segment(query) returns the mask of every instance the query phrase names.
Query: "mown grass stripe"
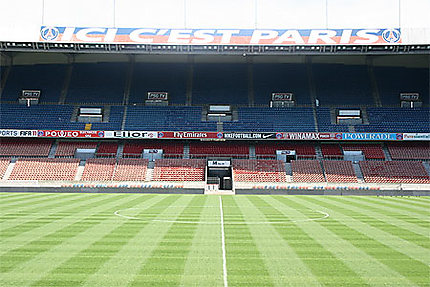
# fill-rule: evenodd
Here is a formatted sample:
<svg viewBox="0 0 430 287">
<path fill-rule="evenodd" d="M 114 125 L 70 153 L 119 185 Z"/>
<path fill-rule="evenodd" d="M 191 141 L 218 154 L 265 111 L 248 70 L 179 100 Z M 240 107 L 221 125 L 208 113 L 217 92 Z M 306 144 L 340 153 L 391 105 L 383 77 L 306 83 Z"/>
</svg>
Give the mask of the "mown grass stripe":
<svg viewBox="0 0 430 287">
<path fill-rule="evenodd" d="M 262 257 L 275 286 L 322 286 L 308 267 L 303 262 L 294 250 L 284 238 L 286 233 L 282 231 L 286 229 L 284 225 L 266 223 L 268 224 L 250 224 L 249 229 L 258 250 Z M 262 205 L 257 202 L 252 203 L 252 196 L 240 197 L 238 204 L 246 222 L 270 222 L 284 217 L 283 214 L 272 207 L 268 208 L 266 204 Z"/>
<path fill-rule="evenodd" d="M 138 222 L 132 221 L 126 221 L 122 220 L 113 214 L 112 208 L 108 208 L 111 212 L 107 215 L 105 221 L 97 225 L 97 231 L 95 227 L 86 231 L 86 235 L 87 241 L 78 252 L 73 253 L 69 258 L 49 271 L 39 280 L 30 285 L 32 286 L 81 286 L 89 276 L 94 273 L 121 248 L 126 241 L 141 228 Z M 171 204 L 176 201 L 178 197 L 165 197 L 157 201 L 150 207 L 159 206 L 166 208 Z M 147 200 L 143 194 L 141 200 L 135 206 L 137 207 L 143 203 L 147 204 Z M 122 205 L 116 205 L 114 209 L 121 209 Z M 87 237 L 92 235 L 92 239 Z"/>
<path fill-rule="evenodd" d="M 40 233 L 45 235 L 39 238 L 29 237 L 30 239 L 26 244 L 15 249 L 11 249 L 0 257 L 0 272 L 4 273 L 10 271 L 15 267 L 60 244 L 64 241 L 88 229 L 106 219 L 105 212 L 106 205 L 110 206 L 113 201 L 118 202 L 118 196 L 110 196 L 103 200 L 97 205 L 92 208 L 86 208 L 85 218 L 76 217 L 70 221 L 66 221 L 56 222 L 55 226 L 54 221 L 49 224 L 54 226 L 49 231 Z M 86 206 L 75 209 L 76 214 L 77 213 Z M 103 211 L 97 211 L 101 209 Z"/>
<path fill-rule="evenodd" d="M 270 219 L 270 214 L 276 218 L 283 216 L 290 224 L 276 226 L 280 233 L 310 270 L 319 283 L 325 286 L 364 286 L 371 285 L 361 275 L 361 270 L 355 270 L 357 262 L 356 257 L 360 253 L 344 242 L 340 241 L 338 237 L 319 227 L 318 223 L 309 220 L 309 210 L 292 202 L 286 197 L 277 196 L 263 197 L 252 197 L 251 202 L 262 212 L 268 214 L 267 218 Z M 375 263 L 369 262 L 371 267 Z"/>
<path fill-rule="evenodd" d="M 374 203 L 380 205 L 384 207 L 388 207 L 403 211 L 403 212 L 407 211 L 410 215 L 422 219 L 423 217 L 426 218 L 429 216 L 429 211 L 426 209 L 417 208 L 413 206 L 410 204 L 405 204 L 397 202 L 393 202 L 392 200 L 387 200 L 387 198 L 380 198 L 383 200 L 377 200 L 381 197 L 374 198 L 370 197 L 362 197 L 362 200 L 365 201 Z"/>
<path fill-rule="evenodd" d="M 244 216 L 238 206 L 239 198 L 227 196 L 223 198 L 224 225 L 225 235 L 228 282 L 229 286 L 273 286 L 273 280 L 257 247 L 254 239 L 245 221 Z M 238 225 L 233 225 L 228 223 L 245 223 Z"/>
<path fill-rule="evenodd" d="M 53 246 L 48 250 L 15 267 L 12 272 L 3 274 L 2 281 L 7 282 L 6 286 L 28 286 L 33 282 L 38 280 L 47 273 L 76 253 L 83 249 L 86 245 L 91 243 L 97 237 L 100 232 L 106 232 L 115 222 L 111 219 L 114 217 L 110 216 L 104 218 L 105 220 L 80 233 L 77 234 L 73 237 L 62 239 L 60 245 Z M 101 198 L 112 197 L 116 198 L 117 200 L 104 207 L 104 210 L 109 210 L 109 208 L 117 206 L 123 206 L 123 204 L 127 204 L 131 201 L 135 201 L 139 197 L 112 195 L 100 195 Z M 85 218 L 79 212 L 75 214 L 77 218 Z"/>
<path fill-rule="evenodd" d="M 385 231 L 378 227 L 384 226 L 378 220 L 373 218 L 362 212 L 362 210 L 354 211 L 350 206 L 344 206 L 340 203 L 334 204 L 329 202 L 329 199 L 325 197 L 317 198 L 312 197 L 308 199 L 311 200 L 318 201 L 325 204 L 325 206 L 331 206 L 337 208 L 337 211 L 345 216 L 345 224 L 350 222 L 355 223 L 357 231 L 361 232 L 374 239 L 381 242 L 386 242 L 387 246 L 402 253 L 406 256 L 409 256 L 411 259 L 419 261 L 425 264 L 430 264 L 430 251 L 426 248 L 424 248 L 409 241 L 403 239 Z"/>
<path fill-rule="evenodd" d="M 411 227 L 414 226 L 418 226 L 421 230 L 425 230 L 425 233 L 428 234 L 428 229 L 430 226 L 428 220 L 424 220 L 421 218 L 414 217 L 409 215 L 409 212 L 402 212 L 401 210 L 394 208 L 382 206 L 376 203 L 365 201 L 359 198 L 348 197 L 344 200 L 353 202 L 358 203 L 364 208 L 372 210 L 378 213 L 382 213 L 390 217 L 395 218 L 398 220 L 409 223 Z M 430 212 L 428 217 L 430 219 Z M 429 207 L 430 210 L 430 204 Z"/>
<path fill-rule="evenodd" d="M 23 200 L 18 200 L 11 203 L 6 204 L 1 207 L 2 211 L 5 212 L 14 211 L 24 209 L 23 211 L 25 211 L 25 209 L 30 209 L 34 210 L 33 206 L 36 205 L 40 204 L 42 205 L 46 205 L 53 202 L 57 202 L 59 200 L 65 200 L 65 197 L 60 194 L 56 193 L 58 194 L 48 193 L 50 194 L 43 194 L 40 196 L 29 198 L 27 198 Z M 70 198 L 74 198 L 78 195 L 75 194 L 73 195 L 69 195 Z"/>
<path fill-rule="evenodd" d="M 73 200 L 74 204 L 68 206 L 71 208 L 65 209 L 60 202 L 56 209 L 51 209 L 48 213 L 43 216 L 34 218 L 33 220 L 28 220 L 14 226 L 1 231 L 3 243 L 8 242 L 18 242 L 20 243 L 27 238 L 34 239 L 34 234 L 42 234 L 45 229 L 49 229 L 52 224 L 66 220 L 71 217 L 75 216 L 76 212 L 87 209 L 112 200 L 108 197 L 99 196 L 101 197 L 93 197 L 92 199 L 84 200 L 80 198 Z M 2 248 L 0 246 L 1 254 L 3 254 Z"/>
<path fill-rule="evenodd" d="M 400 197 L 392 198 L 393 203 L 394 202 L 398 202 L 406 204 L 413 206 L 417 206 L 421 207 L 425 209 L 428 209 L 428 205 L 430 204 L 430 198 L 429 200 L 428 196 L 421 196 L 419 197 L 414 198 L 404 197 Z"/>
<path fill-rule="evenodd" d="M 35 204 L 31 202 L 25 204 L 30 208 L 19 209 L 15 209 L 6 214 L 1 215 L 0 218 L 4 218 L 5 222 L 1 224 L 0 228 L 3 232 L 5 230 L 32 220 L 51 214 L 51 209 L 57 208 L 56 212 L 61 212 L 67 204 L 72 204 L 81 202 L 81 198 L 78 194 L 78 196 L 70 197 L 58 198 L 53 201 L 42 202 L 38 204 Z M 93 196 L 94 200 L 99 200 L 100 197 Z"/>
<path fill-rule="evenodd" d="M 146 260 L 138 273 L 128 286 L 149 286 L 153 285 L 176 286 L 180 284 L 185 265 L 198 224 L 186 224 L 174 222 L 169 228 L 157 246 Z M 176 218 L 176 220 L 199 222 L 201 213 L 207 197 L 199 196 L 191 196 L 192 199 Z M 194 266 L 197 268 L 200 266 Z"/>
<path fill-rule="evenodd" d="M 0 192 L 0 196 L 1 198 L 0 203 L 0 207 L 2 207 L 5 205 L 24 200 L 39 197 L 37 196 L 41 196 L 41 193 L 12 193 Z"/>
<path fill-rule="evenodd" d="M 180 286 L 223 286 L 223 266 L 221 242 L 221 230 L 219 225 L 215 224 L 206 224 L 206 222 L 211 222 L 218 221 L 220 216 L 219 203 L 219 197 L 213 196 L 206 196 L 206 202 L 201 212 L 200 219 L 201 223 L 197 224 L 195 233 L 185 265 L 180 284 Z"/>
<path fill-rule="evenodd" d="M 398 246 L 391 247 L 392 243 L 392 238 L 376 236 L 373 232 L 364 232 L 358 223 L 368 224 L 359 220 L 347 220 L 354 218 L 349 216 L 351 213 L 357 214 L 345 208 L 328 203 L 324 199 L 320 198 L 309 197 L 307 198 L 294 198 L 293 201 L 301 202 L 305 205 L 313 204 L 329 208 L 336 218 L 338 212 L 344 216 L 345 221 L 336 221 L 335 225 L 325 221 L 320 221 L 319 223 L 340 237 L 351 242 L 355 246 L 373 257 L 383 264 L 405 277 L 415 284 L 422 286 L 428 286 L 428 275 L 430 271 L 428 264 L 419 261 L 413 258 L 414 254 L 410 254 L 406 248 L 406 250 Z M 361 213 L 360 217 L 365 215 Z"/>
<path fill-rule="evenodd" d="M 422 247 L 428 249 L 430 248 L 430 242 L 428 236 L 429 229 L 422 229 L 414 228 L 414 225 L 410 229 L 405 226 L 405 222 L 397 220 L 395 218 L 387 216 L 382 212 L 373 212 L 372 209 L 368 209 L 366 205 L 361 205 L 360 203 L 352 202 L 347 199 L 341 199 L 333 197 L 328 197 L 327 201 L 335 202 L 343 207 L 357 211 L 362 213 L 363 210 L 365 210 L 365 220 L 369 221 L 371 226 L 375 227 L 386 232 Z"/>
<path fill-rule="evenodd" d="M 180 212 L 186 207 L 183 205 L 189 203 L 190 197 L 184 196 L 180 196 L 176 202 L 177 204 L 171 204 L 167 209 L 162 206 L 147 209 L 143 208 L 140 212 L 146 220 L 132 220 L 124 218 L 120 218 L 121 221 L 131 221 L 139 224 L 140 229 L 138 233 L 125 244 L 121 248 L 121 249 L 99 268 L 99 270 L 88 278 L 83 285 L 88 287 L 101 286 L 127 286 L 133 279 L 143 263 L 150 255 L 160 242 L 172 223 L 162 223 L 154 221 L 148 219 L 167 218 L 175 219 Z M 155 212 L 159 212 L 158 214 L 154 214 L 149 218 L 146 214 Z M 135 216 L 138 216 L 139 209 L 135 209 Z M 157 197 L 161 197 L 165 195 L 157 195 Z M 178 203 L 181 207 L 175 207 Z"/>
</svg>

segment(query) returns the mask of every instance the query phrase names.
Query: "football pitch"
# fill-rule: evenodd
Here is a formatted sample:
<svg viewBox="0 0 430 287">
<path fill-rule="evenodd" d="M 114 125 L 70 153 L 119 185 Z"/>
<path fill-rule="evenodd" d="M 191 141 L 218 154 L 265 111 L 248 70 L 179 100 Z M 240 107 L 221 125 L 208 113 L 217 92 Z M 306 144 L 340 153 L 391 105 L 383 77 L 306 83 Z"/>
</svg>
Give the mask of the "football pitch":
<svg viewBox="0 0 430 287">
<path fill-rule="evenodd" d="M 261 195 L 214 196 L 159 194 L 120 194 L 0 193 L 1 244 L 0 252 L 1 286 L 249 286 L 429 286 L 430 282 L 430 221 L 430 198 L 404 197 L 275 196 Z"/>
</svg>

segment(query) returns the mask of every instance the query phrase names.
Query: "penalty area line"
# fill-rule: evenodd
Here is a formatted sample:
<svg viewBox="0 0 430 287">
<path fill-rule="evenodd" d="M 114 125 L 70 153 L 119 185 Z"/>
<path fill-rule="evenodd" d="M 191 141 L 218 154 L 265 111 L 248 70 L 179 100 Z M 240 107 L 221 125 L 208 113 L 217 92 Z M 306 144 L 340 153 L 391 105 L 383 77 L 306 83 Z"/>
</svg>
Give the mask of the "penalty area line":
<svg viewBox="0 0 430 287">
<path fill-rule="evenodd" d="M 224 287 L 228 287 L 227 274 L 226 254 L 225 243 L 224 223 L 223 213 L 223 209 L 222 200 L 221 196 L 219 196 L 220 210 L 220 217 L 221 227 L 222 243 L 222 247 L 223 265 L 223 271 Z"/>
</svg>

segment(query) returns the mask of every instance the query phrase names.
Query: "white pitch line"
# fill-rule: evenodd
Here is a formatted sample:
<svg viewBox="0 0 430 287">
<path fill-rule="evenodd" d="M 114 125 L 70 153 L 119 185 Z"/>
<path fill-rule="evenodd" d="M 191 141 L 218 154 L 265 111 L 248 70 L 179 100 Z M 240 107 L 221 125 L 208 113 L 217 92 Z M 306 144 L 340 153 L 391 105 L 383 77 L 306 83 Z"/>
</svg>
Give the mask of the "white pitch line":
<svg viewBox="0 0 430 287">
<path fill-rule="evenodd" d="M 221 225 L 222 243 L 223 262 L 223 273 L 224 283 L 224 287 L 228 287 L 227 274 L 226 254 L 225 246 L 225 242 L 224 223 L 223 212 L 222 199 L 220 195 L 219 199 L 220 207 L 220 217 Z"/>
</svg>

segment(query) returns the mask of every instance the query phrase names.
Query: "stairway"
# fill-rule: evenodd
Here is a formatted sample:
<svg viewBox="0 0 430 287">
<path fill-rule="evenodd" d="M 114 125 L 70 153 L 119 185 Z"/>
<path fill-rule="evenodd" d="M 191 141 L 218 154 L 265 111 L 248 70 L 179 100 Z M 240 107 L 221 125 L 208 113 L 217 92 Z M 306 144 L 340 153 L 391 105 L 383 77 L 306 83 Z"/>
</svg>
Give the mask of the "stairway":
<svg viewBox="0 0 430 287">
<path fill-rule="evenodd" d="M 116 153 L 116 158 L 123 158 L 124 143 L 122 142 L 118 144 L 117 155 Z"/>
<path fill-rule="evenodd" d="M 392 158 L 389 152 L 388 148 L 384 143 L 382 146 L 383 153 L 384 151 L 385 159 L 388 161 L 392 161 Z"/>
<path fill-rule="evenodd" d="M 3 180 L 8 180 L 16 163 L 16 161 L 12 161 L 7 168 L 3 177 Z"/>
<path fill-rule="evenodd" d="M 249 145 L 249 159 L 256 159 L 255 145 Z"/>
<path fill-rule="evenodd" d="M 150 162 L 147 169 L 145 177 L 145 181 L 152 181 L 153 179 L 154 170 L 154 166 L 150 167 L 150 164 L 154 162 Z"/>
<path fill-rule="evenodd" d="M 316 158 L 319 160 L 323 160 L 323 156 L 321 148 L 322 147 L 318 144 L 315 145 Z"/>
<path fill-rule="evenodd" d="M 363 183 L 365 182 L 364 179 L 361 169 L 358 163 L 352 163 L 353 168 L 355 172 L 355 174 L 357 177 L 359 183 Z"/>
<path fill-rule="evenodd" d="M 121 126 L 121 130 L 125 130 L 125 127 L 127 115 L 128 106 L 125 106 L 124 108 L 124 112 Z"/>
<path fill-rule="evenodd" d="M 85 165 L 85 160 L 81 160 L 79 165 L 77 169 L 77 173 L 76 173 L 74 181 L 80 181 L 82 177 L 84 171 Z"/>
<path fill-rule="evenodd" d="M 55 158 L 56 151 L 58 146 L 58 141 L 56 141 L 58 140 L 54 141 L 53 145 L 52 145 L 48 155 L 48 158 Z"/>
<path fill-rule="evenodd" d="M 190 157 L 189 151 L 190 151 L 189 145 L 190 144 L 186 143 L 184 145 L 184 151 L 183 158 L 185 159 L 189 159 Z"/>
<path fill-rule="evenodd" d="M 427 172 L 427 173 L 430 177 L 430 162 L 422 162 L 424 167 Z"/>
<path fill-rule="evenodd" d="M 73 68 L 73 64 L 70 64 L 67 69 L 65 79 L 62 90 L 60 96 L 58 104 L 64 104 L 66 100 L 67 95 L 69 88 L 70 85 Z"/>
</svg>

